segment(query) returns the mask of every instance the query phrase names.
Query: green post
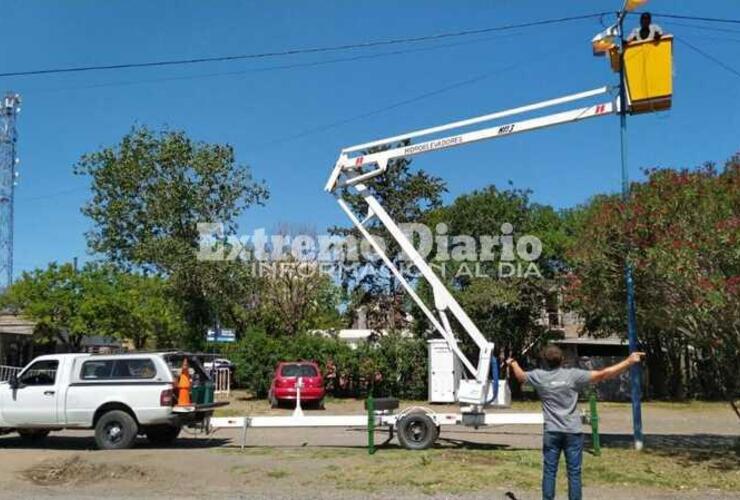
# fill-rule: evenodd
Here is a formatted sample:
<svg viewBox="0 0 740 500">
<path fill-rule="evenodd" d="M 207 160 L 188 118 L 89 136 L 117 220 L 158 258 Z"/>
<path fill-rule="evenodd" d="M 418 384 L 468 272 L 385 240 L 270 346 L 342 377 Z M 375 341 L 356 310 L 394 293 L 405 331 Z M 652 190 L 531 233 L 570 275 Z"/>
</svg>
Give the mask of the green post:
<svg viewBox="0 0 740 500">
<path fill-rule="evenodd" d="M 374 401 L 372 394 L 370 394 L 367 399 L 367 403 L 368 425 L 368 454 L 372 455 L 376 452 L 374 441 L 375 420 L 375 416 Z"/>
<path fill-rule="evenodd" d="M 596 392 L 595 390 L 591 392 L 589 399 L 590 411 L 590 423 L 592 431 L 592 437 L 593 451 L 595 456 L 600 456 L 600 449 L 599 426 L 599 418 L 597 408 Z"/>
</svg>

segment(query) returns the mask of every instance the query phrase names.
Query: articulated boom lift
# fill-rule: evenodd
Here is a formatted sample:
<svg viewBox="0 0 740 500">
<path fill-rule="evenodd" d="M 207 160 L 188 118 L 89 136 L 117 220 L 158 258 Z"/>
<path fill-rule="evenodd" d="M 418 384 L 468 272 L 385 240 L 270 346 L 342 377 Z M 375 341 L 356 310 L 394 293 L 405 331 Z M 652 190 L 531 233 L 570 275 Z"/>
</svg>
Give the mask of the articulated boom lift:
<svg viewBox="0 0 740 500">
<path fill-rule="evenodd" d="M 401 445 L 408 449 L 426 449 L 434 444 L 443 426 L 462 425 L 477 427 L 487 425 L 543 425 L 542 413 L 484 412 L 486 406 L 500 407 L 508 404 L 508 384 L 497 384 L 497 370 L 492 373 L 494 344 L 486 339 L 422 256 L 373 194 L 371 180 L 384 174 L 390 161 L 557 125 L 620 113 L 623 135 L 627 115 L 670 109 L 672 100 L 672 37 L 666 34 L 659 39 L 626 43 L 622 36 L 624 19 L 627 12 L 642 4 L 644 0 L 624 0 L 617 23 L 595 36 L 592 41 L 593 55 L 606 55 L 613 71 L 620 73 L 619 98 L 612 97 L 608 86 L 394 136 L 342 149 L 325 187 L 326 192 L 334 193 L 341 208 L 409 294 L 464 367 L 469 377 L 461 379 L 456 392 L 457 401 L 462 405 L 459 413 L 438 413 L 429 408 L 415 406 L 396 411 L 400 403 L 395 399 L 375 400 L 368 398 L 365 415 L 304 415 L 300 406 L 300 390 L 302 382 L 298 381 L 296 412 L 289 416 L 268 416 L 217 417 L 210 420 L 210 429 L 241 428 L 241 445 L 245 447 L 248 428 L 340 427 L 366 427 L 368 431 L 368 448 L 372 453 L 374 430 L 387 427 L 391 439 L 396 431 Z M 370 233 L 367 223 L 374 219 L 380 222 L 429 284 L 433 293 L 433 306 L 428 306 Z M 459 346 L 452 325 L 450 315 L 478 347 L 477 365 L 468 359 Z M 346 188 L 351 188 L 361 195 L 367 206 L 366 214 L 357 215 L 341 197 Z M 593 102 L 598 96 L 606 96 L 606 100 L 572 109 L 538 116 L 541 110 L 589 99 Z M 639 420 L 639 396 L 633 392 L 633 419 Z M 530 115 L 519 121 L 504 123 L 502 119 L 526 113 Z M 456 131 L 456 135 L 440 136 L 447 131 Z M 418 138 L 424 141 L 414 144 L 409 141 Z M 474 129 L 478 124 L 487 124 L 484 128 Z M 617 36 L 623 40 L 618 46 L 615 40 Z M 638 437 L 639 422 L 634 429 Z"/>
<path fill-rule="evenodd" d="M 457 392 L 458 402 L 469 406 L 465 413 L 480 414 L 485 406 L 501 404 L 502 397 L 494 398 L 490 378 L 491 363 L 494 344 L 487 340 L 411 242 L 375 197 L 368 183 L 385 172 L 389 161 L 444 149 L 467 145 L 481 140 L 492 139 L 619 112 L 618 100 L 610 99 L 604 102 L 539 117 L 501 124 L 395 148 L 400 141 L 423 137 L 572 102 L 607 94 L 608 86 L 596 89 L 468 119 L 403 134 L 345 148 L 341 152 L 325 188 L 328 192 L 336 194 L 339 205 L 444 339 L 472 377 L 461 380 Z M 434 300 L 434 311 L 426 304 L 372 236 L 365 225 L 376 217 L 432 287 Z M 478 347 L 478 361 L 476 366 L 461 351 L 451 326 L 448 314 L 453 316 Z M 338 188 L 351 187 L 361 194 L 367 205 L 367 214 L 362 218 L 354 213 L 340 195 Z M 373 154 L 362 154 L 369 149 L 384 146 L 390 148 Z"/>
<path fill-rule="evenodd" d="M 341 208 L 409 294 L 464 367 L 469 376 L 461 380 L 456 392 L 458 402 L 463 405 L 459 413 L 437 413 L 429 408 L 414 406 L 395 412 L 399 405 L 397 400 L 367 400 L 367 415 L 304 415 L 300 407 L 300 379 L 298 385 L 296 412 L 289 416 L 265 416 L 219 417 L 210 419 L 210 428 L 241 428 L 244 448 L 248 428 L 339 427 L 367 427 L 369 450 L 373 449 L 372 441 L 375 428 L 388 428 L 391 438 L 396 431 L 401 445 L 408 449 L 425 449 L 434 444 L 442 426 L 465 425 L 477 427 L 485 425 L 542 425 L 542 413 L 484 412 L 486 406 L 506 406 L 508 385 L 504 383 L 496 390 L 496 371 L 491 382 L 493 343 L 487 340 L 407 237 L 373 194 L 371 182 L 386 171 L 389 161 L 552 126 L 620 113 L 624 134 L 626 113 L 635 114 L 670 109 L 672 97 L 672 37 L 667 34 L 656 40 L 616 44 L 615 37 L 622 37 L 622 23 L 627 12 L 645 1 L 625 0 L 617 24 L 596 35 L 592 41 L 594 55 L 608 55 L 612 70 L 620 73 L 619 98 L 612 98 L 609 86 L 394 136 L 343 149 L 325 186 L 326 191 L 334 193 Z M 433 290 L 433 307 L 427 305 L 369 232 L 368 223 L 376 218 L 394 239 Z M 468 359 L 459 347 L 450 319 L 450 314 L 479 348 L 477 364 Z M 361 195 L 367 205 L 367 213 L 357 215 L 341 197 L 345 188 L 351 188 Z M 538 111 L 593 98 L 607 96 L 602 102 L 540 116 Z M 517 122 L 503 122 L 499 120 L 527 113 L 531 115 Z M 398 145 L 417 138 L 423 141 L 415 144 Z M 443 132 L 455 130 L 457 135 L 441 136 Z M 477 130 L 473 126 L 498 121 Z"/>
</svg>

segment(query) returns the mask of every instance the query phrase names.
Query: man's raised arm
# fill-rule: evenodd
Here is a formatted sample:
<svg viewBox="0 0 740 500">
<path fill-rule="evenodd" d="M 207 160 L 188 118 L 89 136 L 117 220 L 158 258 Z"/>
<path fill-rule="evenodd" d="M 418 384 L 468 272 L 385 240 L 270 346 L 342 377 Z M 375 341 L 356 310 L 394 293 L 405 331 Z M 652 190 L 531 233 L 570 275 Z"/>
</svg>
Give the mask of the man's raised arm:
<svg viewBox="0 0 740 500">
<path fill-rule="evenodd" d="M 598 370 L 594 370 L 590 371 L 590 383 L 598 383 L 615 377 L 627 370 L 631 366 L 635 364 L 640 363 L 645 354 L 644 352 L 633 352 L 627 358 L 620 362 L 611 366 Z"/>
<path fill-rule="evenodd" d="M 522 384 L 526 383 L 527 376 L 523 369 L 519 365 L 513 358 L 506 359 L 506 363 L 511 369 L 516 379 Z"/>
</svg>

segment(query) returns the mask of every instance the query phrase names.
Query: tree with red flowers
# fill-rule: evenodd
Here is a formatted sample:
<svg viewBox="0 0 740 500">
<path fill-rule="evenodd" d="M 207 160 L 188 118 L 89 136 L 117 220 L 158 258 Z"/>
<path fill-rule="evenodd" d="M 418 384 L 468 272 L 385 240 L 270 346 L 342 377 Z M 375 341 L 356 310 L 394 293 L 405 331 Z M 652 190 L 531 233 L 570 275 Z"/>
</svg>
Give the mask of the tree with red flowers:
<svg viewBox="0 0 740 500">
<path fill-rule="evenodd" d="M 599 333 L 625 333 L 624 259 L 626 255 L 634 269 L 637 303 L 638 332 L 644 348 L 648 350 L 652 390 L 658 396 L 684 397 L 692 393 L 729 399 L 740 418 L 737 406 L 740 339 L 740 155 L 735 155 L 721 170 L 711 163 L 694 170 L 651 169 L 646 171 L 648 181 L 633 184 L 630 200 L 626 204 L 617 196 L 599 197 L 578 211 L 575 222 L 577 238 L 569 253 L 573 271 L 568 292 L 569 304 L 584 317 L 588 331 Z"/>
</svg>

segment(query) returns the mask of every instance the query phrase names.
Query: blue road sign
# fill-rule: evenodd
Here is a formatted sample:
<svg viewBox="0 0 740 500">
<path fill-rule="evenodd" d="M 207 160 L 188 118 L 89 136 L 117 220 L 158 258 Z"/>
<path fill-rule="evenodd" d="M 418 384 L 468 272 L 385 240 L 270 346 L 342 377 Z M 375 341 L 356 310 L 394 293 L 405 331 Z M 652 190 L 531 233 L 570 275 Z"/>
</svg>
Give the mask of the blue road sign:
<svg viewBox="0 0 740 500">
<path fill-rule="evenodd" d="M 236 336 L 234 330 L 226 329 L 208 329 L 206 339 L 207 342 L 224 343 L 232 343 L 236 341 Z"/>
</svg>

